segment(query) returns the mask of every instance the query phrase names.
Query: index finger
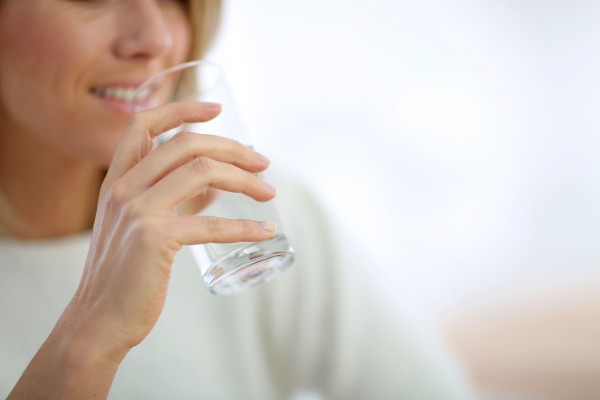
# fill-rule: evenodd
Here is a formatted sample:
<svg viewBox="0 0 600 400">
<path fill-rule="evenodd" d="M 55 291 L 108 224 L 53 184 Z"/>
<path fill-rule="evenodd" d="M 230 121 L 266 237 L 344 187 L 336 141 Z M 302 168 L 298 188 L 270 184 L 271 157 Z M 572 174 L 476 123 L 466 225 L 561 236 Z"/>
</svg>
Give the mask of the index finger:
<svg viewBox="0 0 600 400">
<path fill-rule="evenodd" d="M 206 122 L 219 115 L 221 108 L 220 104 L 214 103 L 205 103 L 190 101 L 168 103 L 159 107 L 133 114 L 130 119 L 118 146 L 105 179 L 115 179 L 123 175 L 149 153 L 152 149 L 152 139 L 164 132 L 177 127 L 187 122 Z"/>
</svg>

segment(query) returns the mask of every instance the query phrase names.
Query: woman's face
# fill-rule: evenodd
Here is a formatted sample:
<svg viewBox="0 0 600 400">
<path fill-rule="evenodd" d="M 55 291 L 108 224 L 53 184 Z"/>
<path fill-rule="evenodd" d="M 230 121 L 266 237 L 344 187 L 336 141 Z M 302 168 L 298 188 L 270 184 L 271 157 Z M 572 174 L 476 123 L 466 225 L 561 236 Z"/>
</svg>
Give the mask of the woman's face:
<svg viewBox="0 0 600 400">
<path fill-rule="evenodd" d="M 1 0 L 0 5 L 0 135 L 29 135 L 28 140 L 36 140 L 55 151 L 70 157 L 80 158 L 104 166 L 108 165 L 131 110 L 128 100 L 134 88 L 151 75 L 165 68 L 184 61 L 190 50 L 191 36 L 186 1 L 170 0 Z"/>
</svg>

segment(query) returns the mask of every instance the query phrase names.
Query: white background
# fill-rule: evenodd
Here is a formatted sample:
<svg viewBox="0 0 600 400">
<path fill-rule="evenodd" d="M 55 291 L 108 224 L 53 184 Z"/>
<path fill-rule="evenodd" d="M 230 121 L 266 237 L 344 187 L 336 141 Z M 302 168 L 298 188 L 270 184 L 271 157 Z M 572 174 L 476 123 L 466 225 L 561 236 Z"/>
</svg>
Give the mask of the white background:
<svg viewBox="0 0 600 400">
<path fill-rule="evenodd" d="M 501 299 L 522 291 L 572 284 L 600 276 L 600 143 L 599 133 L 600 76 L 600 2 L 580 0 L 430 0 L 412 1 L 390 0 L 228 0 L 224 29 L 212 58 L 225 66 L 248 125 L 260 150 L 271 158 L 275 165 L 291 169 L 312 183 L 318 196 L 353 230 L 373 256 L 371 270 L 378 273 L 384 286 L 396 299 L 428 315 L 439 317 L 490 299 Z"/>
</svg>

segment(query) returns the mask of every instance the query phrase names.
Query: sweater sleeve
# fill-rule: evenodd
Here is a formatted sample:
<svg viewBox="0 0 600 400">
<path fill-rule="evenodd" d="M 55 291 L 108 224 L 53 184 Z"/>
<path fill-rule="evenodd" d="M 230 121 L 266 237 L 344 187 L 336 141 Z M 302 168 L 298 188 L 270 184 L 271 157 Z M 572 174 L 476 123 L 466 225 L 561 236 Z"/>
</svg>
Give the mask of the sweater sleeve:
<svg viewBox="0 0 600 400">
<path fill-rule="evenodd" d="M 285 398 L 298 389 L 321 393 L 327 399 L 434 399 L 447 400 L 472 398 L 468 385 L 460 370 L 431 332 L 412 321 L 386 300 L 372 279 L 369 258 L 360 255 L 360 249 L 348 233 L 330 223 L 327 215 L 305 188 L 299 186 L 286 189 L 287 197 L 280 202 L 285 220 L 286 231 L 296 249 L 297 257 L 295 265 L 268 290 L 263 292 L 262 302 L 265 351 Z"/>
</svg>

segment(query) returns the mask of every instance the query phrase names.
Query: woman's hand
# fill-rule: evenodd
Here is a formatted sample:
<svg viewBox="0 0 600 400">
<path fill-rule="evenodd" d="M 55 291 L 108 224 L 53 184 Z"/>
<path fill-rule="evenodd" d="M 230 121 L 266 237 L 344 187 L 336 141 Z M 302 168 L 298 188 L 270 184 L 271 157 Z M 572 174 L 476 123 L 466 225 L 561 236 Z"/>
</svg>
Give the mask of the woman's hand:
<svg viewBox="0 0 600 400">
<path fill-rule="evenodd" d="M 267 185 L 253 174 L 266 168 L 269 162 L 246 146 L 221 137 L 181 133 L 151 153 L 152 139 L 157 135 L 186 122 L 200 122 L 215 118 L 221 106 L 190 102 L 172 104 L 135 115 L 126 130 L 101 189 L 100 200 L 89 254 L 81 284 L 71 307 L 94 327 L 92 333 L 96 340 L 126 351 L 141 342 L 154 326 L 163 307 L 174 257 L 183 245 L 213 242 L 259 241 L 269 238 L 275 232 L 271 225 L 254 221 L 231 220 L 202 216 L 178 216 L 176 206 L 213 188 L 242 193 L 260 201 L 270 200 L 275 194 L 274 189 Z"/>
<path fill-rule="evenodd" d="M 134 115 L 127 127 L 102 185 L 89 253 L 79 288 L 50 336 L 22 378 L 36 379 L 35 365 L 46 362 L 53 368 L 52 363 L 72 367 L 73 377 L 83 374 L 83 385 L 90 384 L 96 394 L 106 394 L 119 364 L 130 349 L 141 342 L 155 325 L 165 302 L 174 257 L 183 245 L 217 242 L 260 241 L 273 236 L 275 228 L 271 223 L 245 220 L 230 220 L 214 217 L 177 214 L 177 206 L 213 188 L 242 193 L 259 201 L 265 201 L 274 197 L 276 191 L 253 174 L 266 168 L 269 161 L 248 147 L 234 141 L 215 136 L 181 133 L 152 152 L 153 137 L 185 122 L 200 122 L 212 119 L 220 112 L 220 105 L 190 102 L 170 104 Z"/>
</svg>

